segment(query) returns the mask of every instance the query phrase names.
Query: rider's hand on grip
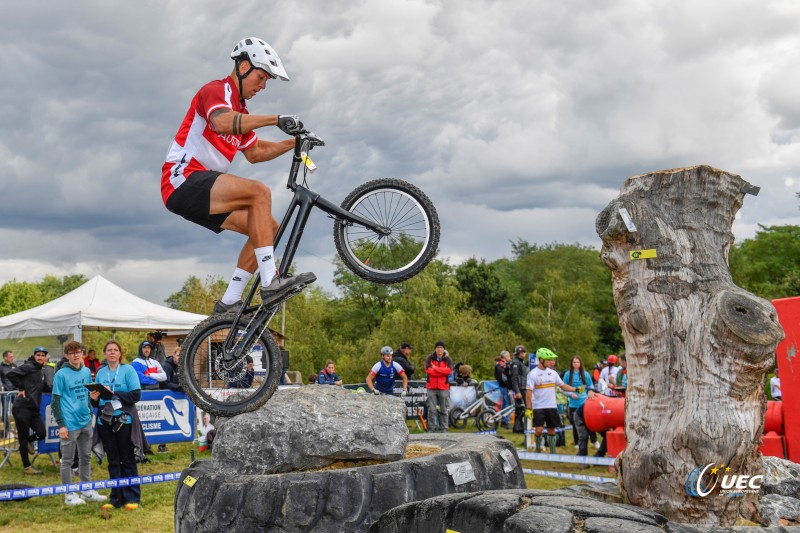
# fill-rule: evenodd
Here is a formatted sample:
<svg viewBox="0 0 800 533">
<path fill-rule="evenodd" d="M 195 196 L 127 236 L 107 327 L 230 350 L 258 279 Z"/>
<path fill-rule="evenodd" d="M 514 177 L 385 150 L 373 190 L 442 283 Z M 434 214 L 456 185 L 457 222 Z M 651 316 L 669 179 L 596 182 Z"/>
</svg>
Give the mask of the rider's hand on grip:
<svg viewBox="0 0 800 533">
<path fill-rule="evenodd" d="M 293 135 L 302 131 L 304 126 L 297 115 L 278 115 L 278 126 L 281 130 L 290 135 Z"/>
<path fill-rule="evenodd" d="M 377 389 L 373 389 L 372 391 L 374 395 L 380 395 L 380 393 Z"/>
<path fill-rule="evenodd" d="M 525 417 L 531 419 L 533 418 L 533 413 L 532 409 L 526 409 L 525 412 Z"/>
</svg>

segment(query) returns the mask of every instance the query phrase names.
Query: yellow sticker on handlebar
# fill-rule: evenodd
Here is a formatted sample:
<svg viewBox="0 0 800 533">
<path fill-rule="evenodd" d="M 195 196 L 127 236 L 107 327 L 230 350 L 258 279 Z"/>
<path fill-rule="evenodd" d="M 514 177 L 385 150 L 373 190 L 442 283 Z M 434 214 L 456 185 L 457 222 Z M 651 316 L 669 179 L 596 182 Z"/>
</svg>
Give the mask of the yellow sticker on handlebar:
<svg viewBox="0 0 800 533">
<path fill-rule="evenodd" d="M 301 155 L 301 158 L 305 165 L 312 174 L 316 169 L 317 168 L 309 156 L 304 154 L 305 155 Z"/>
</svg>

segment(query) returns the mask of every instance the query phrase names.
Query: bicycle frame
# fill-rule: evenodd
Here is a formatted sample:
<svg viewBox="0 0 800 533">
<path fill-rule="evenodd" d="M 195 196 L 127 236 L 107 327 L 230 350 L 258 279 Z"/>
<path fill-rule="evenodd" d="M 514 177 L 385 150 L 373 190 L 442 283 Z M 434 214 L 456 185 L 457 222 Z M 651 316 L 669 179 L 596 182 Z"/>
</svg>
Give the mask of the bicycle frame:
<svg viewBox="0 0 800 533">
<path fill-rule="evenodd" d="M 304 186 L 297 183 L 297 179 L 304 157 L 313 147 L 313 143 L 303 136 L 309 132 L 302 132 L 295 135 L 295 145 L 287 187 L 295 193 L 292 199 L 275 236 L 273 246 L 277 248 L 292 219 L 294 220 L 278 270 L 281 277 L 288 273 L 312 209 L 316 207 L 329 214 L 336 220 L 340 220 L 361 225 L 382 235 L 389 235 L 391 230 L 345 210 Z M 257 271 L 253 282 L 245 299 L 237 314 L 230 331 L 224 343 L 223 358 L 224 366 L 235 366 L 244 356 L 242 350 L 244 346 L 249 346 L 254 336 L 260 336 L 263 330 L 258 327 L 262 322 L 266 325 L 278 308 L 264 308 L 260 305 L 252 305 L 256 291 L 260 285 L 260 277 Z M 242 339 L 236 340 L 236 334 L 242 316 L 254 312 L 253 316 L 247 325 L 246 332 Z"/>
</svg>

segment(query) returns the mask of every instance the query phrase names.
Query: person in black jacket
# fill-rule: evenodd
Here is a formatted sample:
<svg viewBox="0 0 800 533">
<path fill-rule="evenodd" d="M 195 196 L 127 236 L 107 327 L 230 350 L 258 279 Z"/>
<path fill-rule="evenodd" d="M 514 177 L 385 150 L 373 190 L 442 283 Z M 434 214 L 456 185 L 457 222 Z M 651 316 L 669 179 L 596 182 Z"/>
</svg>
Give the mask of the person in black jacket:
<svg viewBox="0 0 800 533">
<path fill-rule="evenodd" d="M 502 402 L 501 409 L 504 409 L 510 405 L 509 391 L 510 385 L 510 365 L 511 357 L 509 352 L 504 350 L 500 354 L 497 358 L 494 371 L 494 375 L 500 390 Z M 502 420 L 502 427 L 506 429 L 510 429 L 510 417 L 508 416 Z"/>
<path fill-rule="evenodd" d="M 163 365 L 163 369 L 167 376 L 167 380 L 160 384 L 161 388 L 177 391 L 183 391 L 180 382 L 180 375 L 179 371 L 181 352 L 181 347 L 177 346 L 172 356 L 167 357 Z"/>
<path fill-rule="evenodd" d="M 396 362 L 403 368 L 404 372 L 409 380 L 413 379 L 413 375 L 415 372 L 415 368 L 408 358 L 413 347 L 410 343 L 403 343 L 398 350 L 393 353 L 393 362 Z"/>
<path fill-rule="evenodd" d="M 515 421 L 513 429 L 513 433 L 524 433 L 525 429 L 524 419 L 525 407 L 525 395 L 527 388 L 527 375 L 529 371 L 528 364 L 525 360 L 527 353 L 526 349 L 522 344 L 515 347 L 514 356 L 511 361 L 510 378 L 510 385 L 514 393 L 515 409 Z"/>
<path fill-rule="evenodd" d="M 41 397 L 43 392 L 50 392 L 51 388 L 46 382 L 42 369 L 47 362 L 48 350 L 38 345 L 34 350 L 34 354 L 21 366 L 16 368 L 9 372 L 7 377 L 18 391 L 17 398 L 12 407 L 12 414 L 15 420 L 20 445 L 19 450 L 25 474 L 41 474 L 43 473 L 31 465 L 29 454 L 36 454 L 33 442 L 46 437 L 46 430 L 44 422 L 40 414 Z M 34 435 L 28 435 L 32 429 Z"/>
</svg>

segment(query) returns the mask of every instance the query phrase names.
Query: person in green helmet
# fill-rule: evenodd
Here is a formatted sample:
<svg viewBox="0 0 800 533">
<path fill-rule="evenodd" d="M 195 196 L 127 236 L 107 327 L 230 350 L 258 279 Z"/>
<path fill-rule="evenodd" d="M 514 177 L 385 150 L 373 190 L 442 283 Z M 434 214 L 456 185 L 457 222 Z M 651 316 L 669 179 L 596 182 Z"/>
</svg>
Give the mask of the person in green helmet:
<svg viewBox="0 0 800 533">
<path fill-rule="evenodd" d="M 557 408 L 555 387 L 559 387 L 572 397 L 577 398 L 577 389 L 565 383 L 554 369 L 557 355 L 547 348 L 540 348 L 536 353 L 539 365 L 528 374 L 526 397 L 526 416 L 533 419 L 535 431 L 535 452 L 540 453 L 544 447 L 543 428 L 547 424 L 548 442 L 551 453 L 556 453 L 556 428 L 560 426 L 560 416 Z"/>
</svg>

